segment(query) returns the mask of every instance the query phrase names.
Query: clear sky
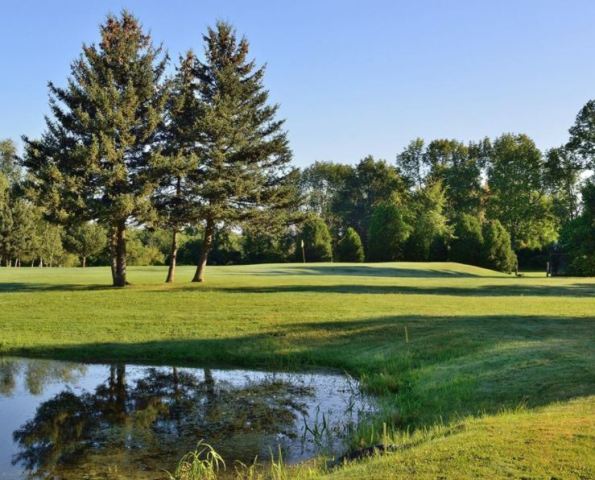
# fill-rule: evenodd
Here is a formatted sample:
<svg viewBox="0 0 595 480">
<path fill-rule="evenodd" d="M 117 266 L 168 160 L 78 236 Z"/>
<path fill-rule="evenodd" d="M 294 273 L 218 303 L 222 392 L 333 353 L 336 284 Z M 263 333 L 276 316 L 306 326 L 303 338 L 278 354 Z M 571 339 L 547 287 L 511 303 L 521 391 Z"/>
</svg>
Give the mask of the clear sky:
<svg viewBox="0 0 595 480">
<path fill-rule="evenodd" d="M 582 104 L 595 96 L 595 1 L 565 0 L 468 1 L 446 0 L 266 0 L 105 0 L 2 1 L 0 36 L 0 138 L 40 135 L 43 128 L 43 116 L 47 111 L 47 81 L 64 84 L 72 60 L 79 54 L 82 43 L 97 41 L 98 27 L 107 13 L 127 8 L 138 16 L 157 42 L 163 42 L 174 59 L 189 47 L 202 53 L 201 33 L 218 19 L 228 20 L 249 39 L 256 61 L 269 64 L 266 82 L 274 101 L 281 103 L 281 115 L 286 118 L 296 164 L 304 166 L 318 159 L 352 163 L 369 153 L 393 162 L 395 155 L 413 138 L 455 138 L 466 141 L 508 132 L 526 132 L 543 149 L 565 142 L 569 128 Z"/>
</svg>

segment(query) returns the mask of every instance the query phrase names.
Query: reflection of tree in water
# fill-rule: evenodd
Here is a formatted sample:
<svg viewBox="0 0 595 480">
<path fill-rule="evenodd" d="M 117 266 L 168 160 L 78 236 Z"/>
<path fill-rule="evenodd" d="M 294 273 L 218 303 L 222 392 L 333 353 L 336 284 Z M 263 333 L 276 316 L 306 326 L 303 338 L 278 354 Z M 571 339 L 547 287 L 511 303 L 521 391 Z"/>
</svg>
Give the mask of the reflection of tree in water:
<svg viewBox="0 0 595 480">
<path fill-rule="evenodd" d="M 120 469 L 158 471 L 164 468 L 172 468 L 174 463 L 201 439 L 206 439 L 230 459 L 252 461 L 254 457 L 266 455 L 270 448 L 275 448 L 279 432 L 295 439 L 296 433 L 294 429 L 296 416 L 304 411 L 303 399 L 313 394 L 311 389 L 270 378 L 257 382 L 247 382 L 240 387 L 224 381 L 215 381 L 210 370 L 205 368 L 203 379 L 188 370 L 147 368 L 131 386 L 126 382 L 126 370 L 124 366 L 112 366 L 106 381 L 96 387 L 94 394 L 86 392 L 77 395 L 70 391 L 64 391 L 39 406 L 34 418 L 12 434 L 21 449 L 12 461 L 30 471 L 32 477 L 50 477 L 54 475 L 80 477 L 80 468 L 101 470 L 109 465 L 118 465 Z"/>
<path fill-rule="evenodd" d="M 27 391 L 33 395 L 37 395 L 41 394 L 46 386 L 51 383 L 72 381 L 85 373 L 86 369 L 84 365 L 59 362 L 48 360 L 28 360 L 8 358 L 0 358 L 0 395 L 5 396 L 11 396 L 16 388 L 16 378 L 23 373 Z"/>
</svg>

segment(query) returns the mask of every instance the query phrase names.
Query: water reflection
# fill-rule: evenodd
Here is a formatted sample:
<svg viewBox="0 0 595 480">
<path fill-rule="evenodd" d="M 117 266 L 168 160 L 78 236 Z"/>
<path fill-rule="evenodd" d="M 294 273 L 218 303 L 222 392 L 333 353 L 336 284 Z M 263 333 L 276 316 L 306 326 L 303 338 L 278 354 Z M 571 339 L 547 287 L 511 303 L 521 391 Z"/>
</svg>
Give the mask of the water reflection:
<svg viewBox="0 0 595 480">
<path fill-rule="evenodd" d="M 338 451 L 342 446 L 342 439 L 370 406 L 353 381 L 341 375 L 271 373 L 240 370 L 221 370 L 111 365 L 84 365 L 50 361 L 0 358 L 0 478 L 94 478 L 163 478 L 163 469 L 172 469 L 177 460 L 202 438 L 211 443 L 230 465 L 236 459 L 248 464 L 256 458 L 265 459 L 280 448 L 287 461 L 299 461 L 315 454 L 322 448 Z"/>
</svg>

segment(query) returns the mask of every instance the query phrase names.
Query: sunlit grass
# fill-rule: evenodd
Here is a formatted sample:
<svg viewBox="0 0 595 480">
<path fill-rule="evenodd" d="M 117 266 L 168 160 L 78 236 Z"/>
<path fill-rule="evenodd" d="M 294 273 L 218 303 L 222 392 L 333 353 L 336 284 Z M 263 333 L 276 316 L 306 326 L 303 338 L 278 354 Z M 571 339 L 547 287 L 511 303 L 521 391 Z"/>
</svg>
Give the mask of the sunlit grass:
<svg viewBox="0 0 595 480">
<path fill-rule="evenodd" d="M 495 464 L 494 469 L 477 470 L 477 476 L 514 476 L 524 467 L 528 476 L 539 478 L 549 467 L 564 478 L 576 476 L 570 468 L 587 445 L 595 448 L 593 424 L 584 421 L 584 411 L 592 411 L 595 388 L 595 278 L 549 278 L 536 273 L 520 278 L 453 263 L 431 264 L 401 263 L 397 264 L 328 264 L 210 267 L 206 285 L 190 284 L 193 267 L 181 267 L 175 285 L 164 285 L 165 268 L 139 267 L 130 269 L 131 288 L 111 289 L 108 268 L 70 269 L 0 269 L 0 352 L 82 360 L 128 360 L 137 362 L 289 368 L 329 367 L 345 370 L 361 379 L 368 390 L 381 396 L 382 414 L 352 440 L 355 447 L 380 440 L 383 422 L 391 426 L 394 432 L 415 431 L 419 437 L 414 447 L 332 473 L 339 476 L 366 469 L 380 479 L 392 470 L 422 478 L 438 476 L 437 472 L 465 468 L 473 479 L 473 465 Z M 444 437 L 444 455 L 431 454 L 432 436 L 459 423 L 466 431 Z M 556 447 L 544 457 L 542 443 L 554 438 Z M 551 435 L 536 435 L 543 421 Z"/>
</svg>

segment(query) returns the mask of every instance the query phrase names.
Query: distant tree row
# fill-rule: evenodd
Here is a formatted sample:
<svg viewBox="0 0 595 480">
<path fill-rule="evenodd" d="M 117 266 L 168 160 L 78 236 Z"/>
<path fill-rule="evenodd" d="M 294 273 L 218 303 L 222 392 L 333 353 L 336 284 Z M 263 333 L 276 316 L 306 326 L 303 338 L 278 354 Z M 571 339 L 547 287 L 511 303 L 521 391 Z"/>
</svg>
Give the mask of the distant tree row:
<svg viewBox="0 0 595 480">
<path fill-rule="evenodd" d="M 418 261 L 451 260 L 512 272 L 520 260 L 543 259 L 551 250 L 566 257 L 570 274 L 595 275 L 595 188 L 592 173 L 595 168 L 595 101 L 589 101 L 579 113 L 567 144 L 542 153 L 527 135 L 509 134 L 466 144 L 453 139 L 413 140 L 391 163 L 368 156 L 355 165 L 319 161 L 301 171 L 291 167 L 291 153 L 277 105 L 271 105 L 263 82 L 265 70 L 250 59 L 248 42 L 222 21 L 205 33 L 202 57 L 190 51 L 180 58 L 171 77 L 164 76 L 169 57 L 157 48 L 134 16 L 127 12 L 109 17 L 101 27 L 99 44 L 84 45 L 64 88 L 50 83 L 50 111 L 43 136 L 38 139 L 24 138 L 25 153 L 18 159 L 13 141 L 0 142 L 0 259 L 3 265 L 111 265 L 114 286 L 125 286 L 127 264 L 169 264 L 167 282 L 174 281 L 176 263 L 196 263 L 195 281 L 203 281 L 207 260 L 218 264 L 299 261 Z"/>
<path fill-rule="evenodd" d="M 543 154 L 527 135 L 505 134 L 493 140 L 487 139 L 467 144 L 454 140 L 440 139 L 425 143 L 423 139 L 415 139 L 397 156 L 394 165 L 368 156 L 354 166 L 319 161 L 301 172 L 301 189 L 306 209 L 321 218 L 331 231 L 338 259 L 342 259 L 339 246 L 343 239 L 357 234 L 363 246 L 364 258 L 371 261 L 414 260 L 452 260 L 510 272 L 517 266 L 516 251 L 526 256 L 542 254 L 549 249 L 565 252 L 569 260 L 569 274 L 593 274 L 595 232 L 590 221 L 593 217 L 593 177 L 587 178 L 594 168 L 595 122 L 593 102 L 589 102 L 580 112 L 568 143 Z"/>
</svg>

